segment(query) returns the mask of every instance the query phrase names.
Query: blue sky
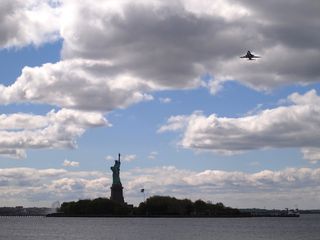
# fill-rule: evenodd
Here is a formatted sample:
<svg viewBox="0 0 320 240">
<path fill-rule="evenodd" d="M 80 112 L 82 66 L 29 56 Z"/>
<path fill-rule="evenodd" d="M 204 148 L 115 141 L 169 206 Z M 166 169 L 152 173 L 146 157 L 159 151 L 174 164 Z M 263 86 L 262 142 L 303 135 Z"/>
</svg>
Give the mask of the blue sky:
<svg viewBox="0 0 320 240">
<path fill-rule="evenodd" d="M 318 208 L 320 175 L 319 107 L 320 53 L 318 42 L 320 35 L 315 33 L 319 26 L 319 18 L 316 11 L 320 6 L 312 1 L 269 3 L 260 4 L 253 1 L 204 1 L 183 0 L 170 3 L 163 1 L 87 1 L 61 0 L 53 2 L 45 0 L 13 1 L 1 2 L 0 45 L 0 96 L 0 139 L 0 206 L 50 206 L 52 202 L 108 196 L 111 183 L 110 167 L 119 151 L 123 156 L 121 178 L 124 186 L 126 201 L 136 204 L 142 200 L 139 188 L 145 188 L 148 196 L 156 194 L 224 202 L 229 206 L 282 208 L 287 207 Z M 250 61 L 238 58 L 250 49 L 263 58 Z M 308 17 L 301 14 L 308 10 Z"/>
</svg>

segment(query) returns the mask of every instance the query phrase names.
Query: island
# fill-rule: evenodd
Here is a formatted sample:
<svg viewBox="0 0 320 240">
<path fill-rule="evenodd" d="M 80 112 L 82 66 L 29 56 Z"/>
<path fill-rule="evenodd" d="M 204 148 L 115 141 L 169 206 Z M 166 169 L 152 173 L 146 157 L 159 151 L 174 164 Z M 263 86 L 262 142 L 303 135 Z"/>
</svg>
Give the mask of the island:
<svg viewBox="0 0 320 240">
<path fill-rule="evenodd" d="M 64 202 L 59 209 L 57 213 L 49 214 L 48 217 L 244 217 L 250 215 L 246 213 L 242 213 L 237 209 L 225 206 L 221 203 L 217 203 L 215 204 L 201 200 L 192 201 L 188 199 L 178 199 L 174 197 L 166 196 L 153 196 L 142 202 L 136 207 L 126 204 L 121 204 L 107 198 L 99 198 L 91 200 L 79 200 L 76 202 Z"/>
</svg>

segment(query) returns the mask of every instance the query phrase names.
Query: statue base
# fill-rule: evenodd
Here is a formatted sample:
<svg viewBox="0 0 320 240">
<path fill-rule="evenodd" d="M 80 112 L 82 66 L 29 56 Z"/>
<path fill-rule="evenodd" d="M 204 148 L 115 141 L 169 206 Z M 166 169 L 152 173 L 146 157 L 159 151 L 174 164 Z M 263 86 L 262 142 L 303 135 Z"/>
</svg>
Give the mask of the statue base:
<svg viewBox="0 0 320 240">
<path fill-rule="evenodd" d="M 112 184 L 111 189 L 110 187 L 111 191 L 111 195 L 110 200 L 112 200 L 121 204 L 122 204 L 126 203 L 124 201 L 123 192 L 123 188 L 121 184 Z"/>
</svg>

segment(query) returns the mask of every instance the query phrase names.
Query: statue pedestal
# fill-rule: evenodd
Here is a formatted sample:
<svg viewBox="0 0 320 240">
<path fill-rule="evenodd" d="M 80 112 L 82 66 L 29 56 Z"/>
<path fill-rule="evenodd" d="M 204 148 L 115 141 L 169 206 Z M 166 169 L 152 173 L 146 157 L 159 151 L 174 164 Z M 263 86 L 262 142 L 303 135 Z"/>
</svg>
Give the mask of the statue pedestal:
<svg viewBox="0 0 320 240">
<path fill-rule="evenodd" d="M 110 187 L 111 191 L 111 195 L 110 199 L 114 201 L 119 203 L 124 204 L 123 189 L 122 185 L 120 184 L 112 184 L 111 189 Z"/>
</svg>

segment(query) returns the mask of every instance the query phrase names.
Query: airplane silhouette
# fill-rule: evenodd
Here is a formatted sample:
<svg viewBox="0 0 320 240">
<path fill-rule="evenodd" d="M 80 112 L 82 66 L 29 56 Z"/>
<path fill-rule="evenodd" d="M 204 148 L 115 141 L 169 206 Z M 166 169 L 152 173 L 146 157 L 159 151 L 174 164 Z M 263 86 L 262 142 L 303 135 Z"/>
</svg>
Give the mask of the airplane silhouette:
<svg viewBox="0 0 320 240">
<path fill-rule="evenodd" d="M 248 60 L 254 60 L 254 58 L 262 58 L 259 56 L 257 56 L 253 54 L 249 51 L 247 51 L 247 54 L 243 56 L 239 57 L 242 58 L 248 58 Z"/>
</svg>

